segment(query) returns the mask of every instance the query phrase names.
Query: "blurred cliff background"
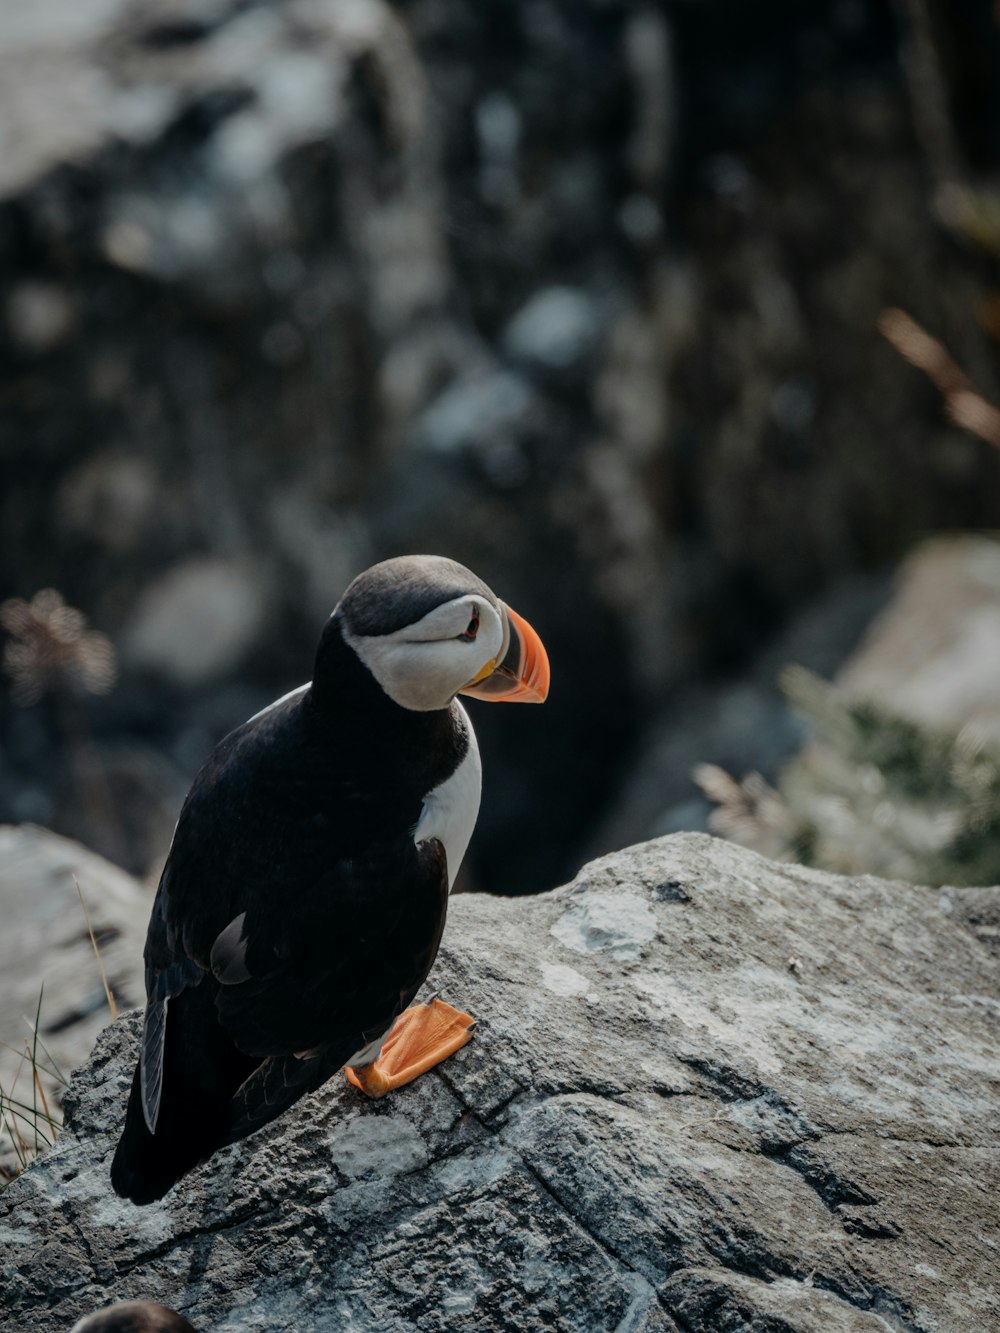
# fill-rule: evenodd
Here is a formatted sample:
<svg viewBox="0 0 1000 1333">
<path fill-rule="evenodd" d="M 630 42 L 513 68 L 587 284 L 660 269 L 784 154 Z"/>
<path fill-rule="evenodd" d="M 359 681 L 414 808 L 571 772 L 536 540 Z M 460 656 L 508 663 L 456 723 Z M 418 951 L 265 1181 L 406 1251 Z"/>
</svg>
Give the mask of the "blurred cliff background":
<svg viewBox="0 0 1000 1333">
<path fill-rule="evenodd" d="M 971 836 L 970 876 L 1000 878 L 996 741 L 1000 734 L 1000 547 L 989 534 L 1000 505 L 1000 159 L 1000 10 L 991 0 L 600 0 L 45 0 L 0 11 L 0 593 L 6 646 L 0 739 L 0 819 L 48 824 L 140 874 L 156 873 L 190 778 L 211 745 L 231 727 L 308 676 L 319 629 L 349 578 L 375 559 L 415 550 L 445 552 L 470 565 L 540 629 L 552 656 L 553 690 L 545 709 L 476 709 L 486 766 L 484 805 L 465 885 L 517 893 L 560 883 L 589 854 L 672 829 L 714 826 L 773 851 L 852 868 L 949 877 L 940 850 Z M 807 749 L 803 713 L 822 733 Z"/>
</svg>

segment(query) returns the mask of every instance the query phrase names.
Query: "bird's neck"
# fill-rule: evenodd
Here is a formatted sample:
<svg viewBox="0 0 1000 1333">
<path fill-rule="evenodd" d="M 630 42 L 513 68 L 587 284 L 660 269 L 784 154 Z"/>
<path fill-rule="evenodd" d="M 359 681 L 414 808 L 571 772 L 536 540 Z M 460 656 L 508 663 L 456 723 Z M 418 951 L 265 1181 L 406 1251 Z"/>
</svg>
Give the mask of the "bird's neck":
<svg viewBox="0 0 1000 1333">
<path fill-rule="evenodd" d="M 422 753 L 445 746 L 456 726 L 451 708 L 426 711 L 405 709 L 391 699 L 343 636 L 339 618 L 335 615 L 327 624 L 319 644 L 310 694 L 314 713 L 320 723 L 335 727 L 340 745 L 353 735 L 363 738 L 369 750 L 381 740 L 392 745 L 397 758 L 407 752 Z"/>
</svg>

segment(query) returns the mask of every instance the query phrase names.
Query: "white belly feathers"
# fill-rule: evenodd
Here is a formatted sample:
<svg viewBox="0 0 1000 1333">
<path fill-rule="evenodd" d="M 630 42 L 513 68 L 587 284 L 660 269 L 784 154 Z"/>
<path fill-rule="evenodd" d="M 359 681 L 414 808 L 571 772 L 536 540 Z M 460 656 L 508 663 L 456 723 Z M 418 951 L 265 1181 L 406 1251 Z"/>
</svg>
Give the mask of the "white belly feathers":
<svg viewBox="0 0 1000 1333">
<path fill-rule="evenodd" d="M 450 889 L 453 885 L 473 832 L 480 807 L 482 766 L 477 741 L 470 721 L 462 705 L 456 700 L 453 705 L 460 715 L 468 737 L 468 749 L 463 759 L 453 774 L 425 797 L 420 816 L 414 831 L 415 843 L 437 838 L 442 842 L 446 853 Z"/>
<path fill-rule="evenodd" d="M 480 807 L 482 766 L 477 740 L 466 710 L 456 698 L 452 706 L 459 716 L 468 738 L 468 750 L 454 773 L 425 797 L 419 819 L 413 833 L 415 844 L 435 837 L 441 841 L 446 851 L 450 890 L 453 885 L 473 832 Z M 255 721 L 292 698 L 303 695 L 309 687 L 308 683 L 277 699 L 248 720 Z"/>
</svg>

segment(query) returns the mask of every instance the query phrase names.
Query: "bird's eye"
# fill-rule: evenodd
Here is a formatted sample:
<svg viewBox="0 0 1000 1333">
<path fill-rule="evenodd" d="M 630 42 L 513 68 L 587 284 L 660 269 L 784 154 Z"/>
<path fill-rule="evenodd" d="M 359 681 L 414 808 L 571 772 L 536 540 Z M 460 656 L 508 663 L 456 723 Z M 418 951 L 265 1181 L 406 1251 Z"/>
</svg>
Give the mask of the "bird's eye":
<svg viewBox="0 0 1000 1333">
<path fill-rule="evenodd" d="M 470 641 L 474 640 L 478 632 L 480 617 L 478 608 L 473 608 L 472 615 L 465 630 L 459 637 L 465 641 Z"/>
</svg>

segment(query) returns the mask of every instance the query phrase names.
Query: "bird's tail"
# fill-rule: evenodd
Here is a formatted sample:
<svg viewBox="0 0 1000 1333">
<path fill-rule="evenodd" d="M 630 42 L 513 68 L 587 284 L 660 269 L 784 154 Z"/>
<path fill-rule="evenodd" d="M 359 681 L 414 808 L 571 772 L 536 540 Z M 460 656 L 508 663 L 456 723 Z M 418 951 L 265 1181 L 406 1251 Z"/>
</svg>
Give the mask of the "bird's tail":
<svg viewBox="0 0 1000 1333">
<path fill-rule="evenodd" d="M 239 1051 L 225 1036 L 217 1022 L 214 1004 L 214 982 L 208 978 L 171 1000 L 167 1015 L 163 1057 L 162 1093 L 154 1134 L 149 1131 L 143 1112 L 140 1067 L 136 1066 L 124 1126 L 111 1166 L 111 1182 L 117 1194 L 141 1205 L 160 1199 L 183 1176 L 227 1142 L 235 1092 L 260 1061 Z"/>
<path fill-rule="evenodd" d="M 115 1193 L 137 1204 L 147 1204 L 162 1198 L 181 1177 L 212 1151 L 214 1145 L 205 1141 L 197 1125 L 197 1115 L 193 1109 L 188 1132 L 180 1135 L 167 1133 L 161 1123 L 160 1133 L 151 1134 L 145 1122 L 141 1099 L 140 1072 L 138 1066 L 133 1080 L 123 1131 L 112 1162 L 111 1180 Z"/>
</svg>

